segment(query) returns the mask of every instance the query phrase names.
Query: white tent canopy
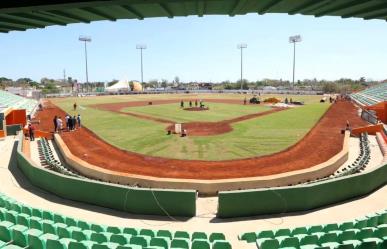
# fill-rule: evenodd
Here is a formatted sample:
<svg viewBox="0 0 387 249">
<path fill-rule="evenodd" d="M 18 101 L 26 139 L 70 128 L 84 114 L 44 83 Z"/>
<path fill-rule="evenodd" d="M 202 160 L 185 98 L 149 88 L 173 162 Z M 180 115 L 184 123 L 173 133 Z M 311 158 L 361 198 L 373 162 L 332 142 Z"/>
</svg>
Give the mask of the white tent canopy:
<svg viewBox="0 0 387 249">
<path fill-rule="evenodd" d="M 113 85 L 106 88 L 106 91 L 115 92 L 113 91 L 125 90 L 129 90 L 129 92 L 131 88 L 130 87 L 130 81 L 126 80 L 121 80 L 119 81 Z"/>
</svg>

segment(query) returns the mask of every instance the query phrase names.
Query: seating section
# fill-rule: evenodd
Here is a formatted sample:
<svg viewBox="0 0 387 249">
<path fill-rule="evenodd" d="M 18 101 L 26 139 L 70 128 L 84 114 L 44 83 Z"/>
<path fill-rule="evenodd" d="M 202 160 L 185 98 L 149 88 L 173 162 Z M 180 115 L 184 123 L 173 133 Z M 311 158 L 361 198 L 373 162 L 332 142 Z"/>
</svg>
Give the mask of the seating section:
<svg viewBox="0 0 387 249">
<path fill-rule="evenodd" d="M 37 101 L 33 99 L 29 99 L 10 93 L 9 92 L 0 90 L 0 107 L 11 107 L 15 109 L 26 109 L 26 113 L 28 114 L 32 114 L 38 103 Z"/>
<path fill-rule="evenodd" d="M 357 93 L 351 94 L 351 98 L 355 101 L 361 105 L 366 106 L 368 106 L 376 104 L 380 102 L 385 101 L 387 100 L 386 97 L 385 93 L 387 92 L 387 83 L 385 83 L 374 87 L 368 88 L 365 90 Z"/>
<path fill-rule="evenodd" d="M 17 202 L 7 196 L 0 194 L 0 248 L 15 249 L 27 248 L 30 249 L 232 249 L 231 244 L 225 240 L 225 235 L 221 233 L 213 233 L 209 234 L 202 232 L 195 232 L 191 233 L 184 231 L 176 231 L 143 229 L 128 227 L 105 226 L 92 223 L 43 210 L 30 207 Z"/>
<path fill-rule="evenodd" d="M 46 168 L 50 169 L 62 174 L 75 177 L 86 178 L 82 176 L 77 172 L 64 166 L 62 163 L 55 158 L 48 142 L 47 139 L 42 137 L 37 141 L 39 153 L 39 155 L 42 165 Z"/>
<path fill-rule="evenodd" d="M 331 249 L 335 248 L 342 249 L 387 249 L 387 210 L 363 218 L 339 224 L 332 224 L 318 225 L 306 227 L 299 227 L 292 229 L 283 229 L 245 233 L 239 236 L 239 239 L 251 243 L 256 243 L 258 249 Z"/>
<path fill-rule="evenodd" d="M 360 144 L 360 153 L 359 155 L 353 163 L 341 169 L 340 169 L 333 174 L 327 177 L 321 178 L 314 181 L 307 182 L 307 184 L 312 183 L 320 182 L 325 180 L 337 178 L 354 174 L 362 172 L 367 166 L 371 158 L 371 153 L 369 144 L 368 135 L 367 133 L 362 133 L 359 138 Z"/>
</svg>

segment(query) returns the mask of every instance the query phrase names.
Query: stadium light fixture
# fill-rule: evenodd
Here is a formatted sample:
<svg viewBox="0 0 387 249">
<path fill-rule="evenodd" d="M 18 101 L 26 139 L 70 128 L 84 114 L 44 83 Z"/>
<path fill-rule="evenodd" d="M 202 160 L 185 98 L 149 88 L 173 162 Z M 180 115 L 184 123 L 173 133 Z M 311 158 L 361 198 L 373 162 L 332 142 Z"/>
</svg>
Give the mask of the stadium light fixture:
<svg viewBox="0 0 387 249">
<path fill-rule="evenodd" d="M 243 43 L 241 43 L 237 45 L 237 48 L 240 49 L 241 53 L 241 62 L 240 69 L 241 85 L 241 92 L 243 89 L 243 49 L 247 48 L 247 44 Z"/>
<path fill-rule="evenodd" d="M 87 51 L 87 42 L 91 42 L 92 41 L 91 37 L 87 36 L 79 36 L 79 41 L 84 42 L 85 58 L 86 74 L 86 84 L 90 83 L 89 82 L 88 77 L 88 68 Z M 87 88 L 87 85 L 86 86 Z"/>
<path fill-rule="evenodd" d="M 144 90 L 143 79 L 143 50 L 147 48 L 148 47 L 144 44 L 138 44 L 135 46 L 137 47 L 135 48 L 140 50 L 141 64 L 141 84 L 143 89 L 141 90 Z"/>
<path fill-rule="evenodd" d="M 293 43 L 294 47 L 293 60 L 293 76 L 292 85 L 292 89 L 294 89 L 295 77 L 295 70 L 296 54 L 296 43 L 300 42 L 302 41 L 302 37 L 300 35 L 296 35 L 294 36 L 290 36 L 289 39 L 289 43 Z"/>
</svg>

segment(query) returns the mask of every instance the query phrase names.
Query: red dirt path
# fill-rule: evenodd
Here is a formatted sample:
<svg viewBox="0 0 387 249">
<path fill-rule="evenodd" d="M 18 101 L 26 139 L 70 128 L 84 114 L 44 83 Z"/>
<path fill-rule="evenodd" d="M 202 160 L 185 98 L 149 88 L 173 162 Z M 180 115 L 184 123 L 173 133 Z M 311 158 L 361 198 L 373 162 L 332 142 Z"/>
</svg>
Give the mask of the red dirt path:
<svg viewBox="0 0 387 249">
<path fill-rule="evenodd" d="M 74 155 L 94 165 L 119 172 L 167 178 L 196 179 L 224 179 L 270 175 L 307 168 L 325 161 L 339 152 L 342 148 L 343 136 L 340 132 L 348 119 L 353 127 L 363 126 L 368 124 L 358 117 L 356 108 L 349 102 L 340 101 L 333 105 L 316 125 L 300 142 L 281 152 L 267 156 L 239 160 L 219 161 L 177 160 L 147 156 L 119 149 L 103 141 L 85 127 L 74 132 L 67 132 L 62 134 L 62 138 Z M 40 129 L 53 131 L 52 119 L 54 115 L 60 115 L 64 118 L 65 112 L 53 106 L 38 113 L 38 117 L 41 121 Z"/>
</svg>

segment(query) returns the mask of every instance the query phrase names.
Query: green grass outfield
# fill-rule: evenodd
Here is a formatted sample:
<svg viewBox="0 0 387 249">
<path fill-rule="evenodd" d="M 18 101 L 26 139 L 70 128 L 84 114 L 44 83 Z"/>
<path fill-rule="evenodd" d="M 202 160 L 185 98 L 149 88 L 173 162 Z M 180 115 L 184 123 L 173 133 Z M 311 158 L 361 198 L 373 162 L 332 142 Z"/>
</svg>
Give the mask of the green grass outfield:
<svg viewBox="0 0 387 249">
<path fill-rule="evenodd" d="M 71 114 L 77 114 L 72 112 L 72 104 L 76 101 L 83 119 L 83 123 L 106 141 L 118 147 L 147 155 L 182 159 L 215 160 L 224 160 L 245 158 L 270 154 L 283 150 L 299 141 L 318 121 L 328 108 L 330 104 L 322 104 L 318 103 L 321 96 L 286 96 L 298 101 L 305 101 L 306 105 L 261 117 L 233 124 L 233 131 L 222 135 L 203 137 L 189 137 L 181 138 L 177 136 L 166 136 L 165 125 L 151 121 L 106 111 L 97 110 L 88 106 L 97 103 L 109 103 L 142 100 L 167 99 L 175 98 L 180 100 L 188 95 L 139 95 L 137 96 L 115 96 L 59 99 L 51 100 L 56 104 Z M 206 120 L 192 120 L 192 112 L 177 110 L 172 104 L 169 112 L 165 110 L 170 105 L 156 105 L 148 107 L 134 107 L 126 109 L 139 109 L 148 115 L 155 114 L 165 117 L 172 117 L 177 120 L 189 119 L 189 121 L 204 121 Z M 233 110 L 229 115 L 222 113 L 223 117 L 241 116 L 255 108 L 259 111 L 264 111 L 264 107 L 223 104 L 219 104 L 222 109 L 227 106 Z M 223 94 L 221 95 L 195 95 L 195 98 L 230 98 L 243 100 L 244 95 L 232 94 Z M 209 103 L 210 107 L 209 114 L 218 104 Z M 220 117 L 213 117 L 209 115 L 206 121 Z M 207 115 L 206 112 L 201 112 L 197 115 Z M 279 98 L 285 99 L 284 95 Z M 181 111 L 180 115 L 175 114 Z"/>
<path fill-rule="evenodd" d="M 247 105 L 242 107 L 241 105 L 231 104 L 204 102 L 205 106 L 210 108 L 209 110 L 203 111 L 190 111 L 184 110 L 180 108 L 180 103 L 168 104 L 164 104 L 156 106 L 149 105 L 145 106 L 124 108 L 123 111 L 126 111 L 169 120 L 174 121 L 177 123 L 181 123 L 197 121 L 206 122 L 215 122 L 238 117 L 250 114 L 263 112 L 272 109 L 266 106 L 258 105 Z M 185 101 L 185 107 L 188 107 L 188 103 Z"/>
</svg>

